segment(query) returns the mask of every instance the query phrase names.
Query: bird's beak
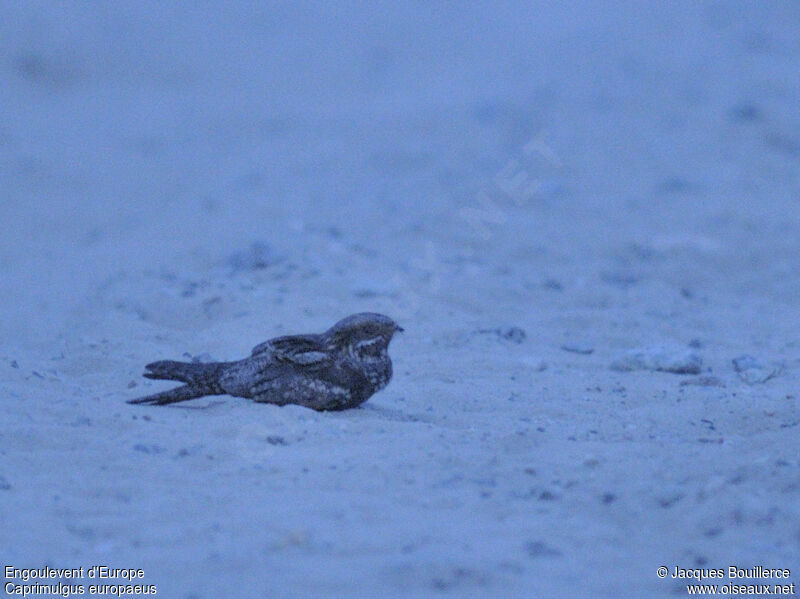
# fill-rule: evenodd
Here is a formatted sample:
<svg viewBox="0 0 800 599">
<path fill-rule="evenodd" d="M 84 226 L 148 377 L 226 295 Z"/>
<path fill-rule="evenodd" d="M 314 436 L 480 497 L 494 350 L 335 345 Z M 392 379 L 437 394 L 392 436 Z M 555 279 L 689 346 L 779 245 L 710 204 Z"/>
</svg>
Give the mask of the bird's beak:
<svg viewBox="0 0 800 599">
<path fill-rule="evenodd" d="M 404 330 L 403 328 L 398 325 L 395 325 L 395 332 L 403 332 Z"/>
</svg>

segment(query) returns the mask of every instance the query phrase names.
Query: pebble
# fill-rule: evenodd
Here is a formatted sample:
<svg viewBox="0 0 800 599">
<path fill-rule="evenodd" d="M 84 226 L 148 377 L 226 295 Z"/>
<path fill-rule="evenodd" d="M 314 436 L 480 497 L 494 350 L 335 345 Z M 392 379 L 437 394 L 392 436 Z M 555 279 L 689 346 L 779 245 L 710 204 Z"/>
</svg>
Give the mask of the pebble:
<svg viewBox="0 0 800 599">
<path fill-rule="evenodd" d="M 562 552 L 556 548 L 542 541 L 531 541 L 525 544 L 525 549 L 529 557 L 535 558 L 552 557 L 558 557 L 562 555 Z"/>
<path fill-rule="evenodd" d="M 751 385 L 764 383 L 770 379 L 780 374 L 782 370 L 782 365 L 775 363 L 766 363 L 757 358 L 750 355 L 742 355 L 732 360 L 733 367 L 740 378 L 746 383 Z"/>
<path fill-rule="evenodd" d="M 521 328 L 514 326 L 509 327 L 502 327 L 497 329 L 497 333 L 501 338 L 520 344 L 525 340 L 527 336 L 525 331 Z"/>
<path fill-rule="evenodd" d="M 563 291 L 563 284 L 557 279 L 550 278 L 543 281 L 542 286 L 546 289 L 557 291 Z"/>
<path fill-rule="evenodd" d="M 589 355 L 594 352 L 594 348 L 589 346 L 578 344 L 566 344 L 561 346 L 561 349 L 568 352 L 583 355 Z"/>
<path fill-rule="evenodd" d="M 760 120 L 763 117 L 762 112 L 757 105 L 750 103 L 743 103 L 733 108 L 729 113 L 731 120 L 742 122 L 752 122 Z"/>
<path fill-rule="evenodd" d="M 634 349 L 626 352 L 612 362 L 611 369 L 624 372 L 638 370 L 644 370 L 664 372 L 679 374 L 700 374 L 702 365 L 702 358 L 690 349 L 681 346 L 671 345 L 658 345 Z"/>
<path fill-rule="evenodd" d="M 148 454 L 157 454 L 162 453 L 165 451 L 163 447 L 156 445 L 148 445 L 139 443 L 133 446 L 133 450 Z"/>
<path fill-rule="evenodd" d="M 516 326 L 503 326 L 493 329 L 479 329 L 472 334 L 486 334 L 495 335 L 504 340 L 519 344 L 523 343 L 527 336 L 526 332 L 521 328 Z"/>
<path fill-rule="evenodd" d="M 235 272 L 245 271 L 252 271 L 265 269 L 281 261 L 281 257 L 277 255 L 271 246 L 265 242 L 255 242 L 251 244 L 247 250 L 234 253 L 227 261 Z"/>
</svg>

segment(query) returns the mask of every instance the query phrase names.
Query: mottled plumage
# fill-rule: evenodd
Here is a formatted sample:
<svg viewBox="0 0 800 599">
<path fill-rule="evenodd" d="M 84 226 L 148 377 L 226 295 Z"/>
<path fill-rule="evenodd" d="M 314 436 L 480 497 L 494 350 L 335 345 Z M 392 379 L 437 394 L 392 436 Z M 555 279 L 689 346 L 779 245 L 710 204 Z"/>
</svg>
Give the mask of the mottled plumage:
<svg viewBox="0 0 800 599">
<path fill-rule="evenodd" d="M 359 313 L 341 320 L 324 333 L 277 337 L 255 347 L 250 357 L 234 362 L 195 363 L 161 361 L 148 364 L 144 377 L 181 381 L 186 385 L 165 392 L 129 401 L 133 404 L 164 405 L 204 396 L 226 394 L 279 405 L 296 404 L 318 410 L 340 410 L 358 406 L 387 385 L 392 375 L 392 365 L 387 349 L 394 333 L 402 330 L 393 320 L 381 314 Z"/>
</svg>

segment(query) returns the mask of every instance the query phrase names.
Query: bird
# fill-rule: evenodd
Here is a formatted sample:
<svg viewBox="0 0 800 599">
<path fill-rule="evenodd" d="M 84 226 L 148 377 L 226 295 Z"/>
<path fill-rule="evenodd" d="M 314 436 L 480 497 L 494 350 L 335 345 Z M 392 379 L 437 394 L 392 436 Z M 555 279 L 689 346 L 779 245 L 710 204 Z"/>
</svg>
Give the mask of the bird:
<svg viewBox="0 0 800 599">
<path fill-rule="evenodd" d="M 184 385 L 167 391 L 131 400 L 126 403 L 141 405 L 166 405 L 211 395 L 229 395 L 277 405 L 295 404 L 319 411 L 342 410 L 357 407 L 386 386 L 392 377 L 392 364 L 387 347 L 395 334 L 404 330 L 389 317 L 378 313 L 359 313 L 343 318 L 322 334 L 305 334 L 276 337 L 254 347 L 250 356 L 241 360 L 228 362 L 183 362 L 167 360 L 146 364 L 144 376 L 151 379 L 181 381 Z"/>
</svg>

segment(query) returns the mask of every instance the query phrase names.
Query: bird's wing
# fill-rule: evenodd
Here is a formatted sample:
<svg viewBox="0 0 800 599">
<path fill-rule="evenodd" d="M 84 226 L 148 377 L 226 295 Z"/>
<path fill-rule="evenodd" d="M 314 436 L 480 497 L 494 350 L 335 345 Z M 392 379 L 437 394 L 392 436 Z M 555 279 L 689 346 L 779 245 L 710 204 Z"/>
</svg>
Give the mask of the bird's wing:
<svg viewBox="0 0 800 599">
<path fill-rule="evenodd" d="M 330 354 L 318 335 L 296 335 L 279 337 L 258 345 L 252 350 L 252 357 L 267 354 L 281 362 L 289 362 L 301 366 L 313 368 L 327 366 L 331 361 Z"/>
</svg>

